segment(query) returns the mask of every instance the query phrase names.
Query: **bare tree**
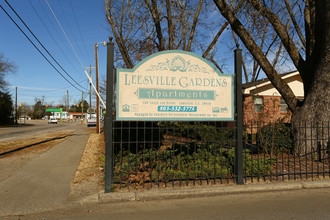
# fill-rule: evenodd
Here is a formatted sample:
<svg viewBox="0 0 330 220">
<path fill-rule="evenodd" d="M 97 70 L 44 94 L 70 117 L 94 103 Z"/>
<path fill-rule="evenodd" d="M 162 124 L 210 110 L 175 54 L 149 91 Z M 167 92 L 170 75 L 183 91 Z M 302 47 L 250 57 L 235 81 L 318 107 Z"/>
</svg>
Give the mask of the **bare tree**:
<svg viewBox="0 0 330 220">
<path fill-rule="evenodd" d="M 18 112 L 20 116 L 32 116 L 33 111 L 31 106 L 25 103 L 22 103 L 20 107 L 18 108 Z"/>
<path fill-rule="evenodd" d="M 215 37 L 210 40 L 210 44 L 205 44 L 206 39 L 210 39 L 210 33 L 217 28 L 217 24 L 209 22 L 209 13 L 213 11 L 209 4 L 214 4 L 208 0 L 201 0 L 197 1 L 187 0 L 172 1 L 166 0 L 159 1 L 153 0 L 136 1 L 132 0 L 128 1 L 123 1 L 105 0 L 106 15 L 113 35 L 117 44 L 119 53 L 116 57 L 123 62 L 126 68 L 132 68 L 135 64 L 153 53 L 166 50 L 202 51 L 203 57 L 207 58 L 217 66 L 221 72 L 223 72 L 213 52 L 216 43 L 228 24 L 227 22 L 220 29 Z"/>
<path fill-rule="evenodd" d="M 213 19 L 210 15 L 214 6 L 209 0 L 203 0 L 195 1 L 189 0 L 171 1 L 167 0 L 159 1 L 152 0 L 136 1 L 116 1 L 105 0 L 106 16 L 111 28 L 112 33 L 118 46 L 117 59 L 120 67 L 132 68 L 139 61 L 153 53 L 165 50 L 173 50 L 177 49 L 201 53 L 202 51 L 202 56 L 212 62 L 221 73 L 224 73 L 223 64 L 219 58 L 218 48 L 222 46 L 219 39 L 226 31 L 229 25 L 228 21 L 223 21 L 221 26 L 217 28 L 216 20 L 221 22 L 222 18 L 219 16 Z M 269 53 L 273 53 L 278 47 L 280 40 L 274 36 L 271 43 L 267 43 L 272 40 L 268 39 L 269 35 L 269 23 L 265 25 L 261 25 L 260 16 L 255 17 L 251 16 L 252 18 L 246 19 L 249 24 L 249 27 L 255 31 L 257 36 L 262 35 L 263 39 L 259 44 Z M 253 81 L 257 79 L 261 69 L 256 61 L 251 57 L 245 56 L 246 65 L 244 70 L 246 82 Z M 233 1 L 231 4 L 235 13 L 243 10 L 244 1 Z M 254 62 L 254 68 L 247 68 L 251 62 Z M 210 34 L 214 31 L 218 31 L 211 38 Z M 274 66 L 278 63 L 279 55 L 277 61 L 273 62 Z M 233 50 L 237 42 L 229 50 Z M 228 45 L 228 36 L 225 44 Z"/>
<path fill-rule="evenodd" d="M 1 91 L 5 89 L 7 85 L 7 81 L 6 83 L 5 78 L 6 74 L 15 72 L 16 68 L 15 64 L 11 62 L 9 62 L 7 58 L 6 59 L 2 53 L 0 53 L 0 91 Z"/>
<path fill-rule="evenodd" d="M 300 0 L 290 1 L 276 1 L 274 5 L 282 7 L 272 7 L 271 1 L 247 0 L 246 6 L 250 8 L 260 17 L 264 20 L 264 24 L 269 23 L 272 31 L 281 42 L 280 47 L 284 49 L 293 65 L 300 73 L 304 86 L 304 101 L 298 101 L 289 86 L 281 78 L 268 57 L 267 57 L 258 43 L 259 38 L 255 37 L 246 25 L 244 17 L 248 15 L 245 12 L 243 17 L 240 13 L 235 13 L 227 0 L 213 0 L 221 13 L 227 20 L 246 48 L 258 63 L 269 79 L 285 100 L 293 114 L 293 120 L 297 126 L 300 123 L 328 123 L 330 116 L 329 106 L 330 100 L 330 24 L 330 1 Z M 312 139 L 317 139 L 319 135 L 325 135 L 324 131 L 317 130 L 312 134 L 307 134 L 296 126 L 298 138 L 302 136 L 308 137 Z M 310 153 L 315 144 L 311 143 L 304 150 L 296 148 L 297 154 Z M 293 6 L 297 9 L 292 10 Z M 293 11 L 297 12 L 295 15 Z"/>
</svg>

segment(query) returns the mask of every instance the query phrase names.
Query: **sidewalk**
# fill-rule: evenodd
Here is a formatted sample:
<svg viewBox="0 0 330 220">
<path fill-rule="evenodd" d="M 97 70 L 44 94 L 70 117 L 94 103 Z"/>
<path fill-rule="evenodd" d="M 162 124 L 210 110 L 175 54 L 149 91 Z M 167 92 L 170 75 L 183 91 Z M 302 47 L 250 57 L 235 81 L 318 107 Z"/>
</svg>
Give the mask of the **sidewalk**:
<svg viewBox="0 0 330 220">
<path fill-rule="evenodd" d="M 75 172 L 77 168 L 84 149 L 89 136 L 87 132 L 81 130 L 74 133 L 71 137 L 60 143 L 30 162 L 12 175 L 7 179 L 0 183 L 0 216 L 11 215 L 20 215 L 30 213 L 39 212 L 64 207 L 70 204 L 69 197 L 71 183 Z"/>
</svg>

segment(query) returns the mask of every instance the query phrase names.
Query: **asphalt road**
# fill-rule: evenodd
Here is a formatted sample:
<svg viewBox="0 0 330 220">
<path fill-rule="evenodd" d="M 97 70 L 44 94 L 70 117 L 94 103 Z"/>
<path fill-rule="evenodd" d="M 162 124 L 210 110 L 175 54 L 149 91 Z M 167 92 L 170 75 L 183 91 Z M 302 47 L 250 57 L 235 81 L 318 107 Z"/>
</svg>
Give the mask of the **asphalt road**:
<svg viewBox="0 0 330 220">
<path fill-rule="evenodd" d="M 143 202 L 130 202 L 114 204 L 93 204 L 82 206 L 65 208 L 49 212 L 39 213 L 31 215 L 11 216 L 3 219 L 18 219 L 22 220 L 29 219 L 42 219 L 46 220 L 53 219 L 77 219 L 81 220 L 88 219 L 146 219 L 238 219 L 309 219 L 329 219 L 330 213 L 330 188 L 324 188 L 322 189 L 316 189 L 300 190 L 246 194 L 227 195 L 214 197 L 195 198 L 176 200 L 153 201 Z"/>
<path fill-rule="evenodd" d="M 24 126 L 12 127 L 0 127 L 0 143 L 3 142 L 7 142 L 25 138 L 38 135 L 46 134 L 52 132 L 59 132 L 73 130 L 73 131 L 78 130 L 80 130 L 81 127 L 86 128 L 85 126 L 81 125 L 80 125 L 76 122 L 72 122 L 68 123 L 64 122 L 60 122 L 57 124 L 48 124 L 48 120 L 40 120 L 36 121 L 32 120 L 26 120 Z"/>
</svg>

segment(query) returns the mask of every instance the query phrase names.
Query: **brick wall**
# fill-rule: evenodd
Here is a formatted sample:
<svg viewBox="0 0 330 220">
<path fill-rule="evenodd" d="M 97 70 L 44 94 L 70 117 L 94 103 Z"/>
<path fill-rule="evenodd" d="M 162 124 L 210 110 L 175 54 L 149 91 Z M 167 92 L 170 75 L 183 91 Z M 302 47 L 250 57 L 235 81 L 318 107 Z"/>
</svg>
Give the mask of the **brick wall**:
<svg viewBox="0 0 330 220">
<path fill-rule="evenodd" d="M 286 123 L 290 121 L 291 119 L 291 112 L 281 112 L 280 103 L 281 97 L 279 96 L 257 96 L 263 98 L 263 107 L 261 111 L 262 112 L 255 112 L 254 105 L 254 98 L 256 97 L 250 96 L 245 96 L 247 97 L 243 97 L 243 123 L 245 127 L 250 127 L 249 131 L 250 131 L 252 127 L 252 133 L 255 133 L 257 125 L 262 126 L 266 125 L 270 123 L 282 122 Z"/>
</svg>

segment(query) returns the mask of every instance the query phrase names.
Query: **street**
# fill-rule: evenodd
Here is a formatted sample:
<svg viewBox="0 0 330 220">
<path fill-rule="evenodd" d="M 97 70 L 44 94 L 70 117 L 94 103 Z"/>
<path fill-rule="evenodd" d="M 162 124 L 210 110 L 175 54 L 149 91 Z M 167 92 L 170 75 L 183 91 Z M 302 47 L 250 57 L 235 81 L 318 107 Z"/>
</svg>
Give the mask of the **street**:
<svg viewBox="0 0 330 220">
<path fill-rule="evenodd" d="M 26 120 L 25 122 L 26 126 L 12 127 L 1 127 L 0 130 L 0 143 L 3 142 L 7 142 L 19 139 L 23 139 L 27 137 L 31 137 L 33 135 L 40 135 L 51 132 L 59 132 L 73 130 L 77 130 L 77 126 L 78 124 L 77 122 L 65 123 L 52 124 L 48 124 L 48 120 L 35 121 L 33 120 Z"/>
<path fill-rule="evenodd" d="M 211 197 L 175 200 L 140 202 L 132 202 L 113 204 L 92 204 L 66 208 L 53 211 L 29 215 L 14 216 L 3 217 L 3 219 L 46 219 L 44 220 L 53 219 L 300 219 L 328 219 L 330 214 L 330 188 L 314 189 L 262 193 L 230 195 Z"/>
</svg>

